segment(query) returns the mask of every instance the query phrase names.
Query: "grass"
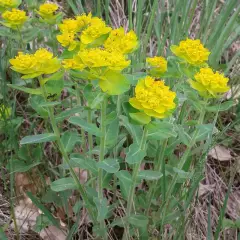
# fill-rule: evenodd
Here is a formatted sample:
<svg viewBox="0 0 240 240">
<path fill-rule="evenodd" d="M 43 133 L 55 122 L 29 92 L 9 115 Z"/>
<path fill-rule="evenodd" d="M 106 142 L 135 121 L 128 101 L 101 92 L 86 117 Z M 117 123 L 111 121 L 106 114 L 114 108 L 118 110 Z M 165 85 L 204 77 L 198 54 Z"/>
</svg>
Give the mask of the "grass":
<svg viewBox="0 0 240 240">
<path fill-rule="evenodd" d="M 42 184 L 38 193 L 26 193 L 33 202 L 47 217 L 50 222 L 45 224 L 58 226 L 53 216 L 57 215 L 67 226 L 68 233 L 67 238 L 93 239 L 94 235 L 99 235 L 106 239 L 131 239 L 154 239 L 158 237 L 162 239 L 213 239 L 218 239 L 227 234 L 229 228 L 225 229 L 224 220 L 228 217 L 234 222 L 237 218 L 228 208 L 231 194 L 231 203 L 237 203 L 236 179 L 238 175 L 233 168 L 234 160 L 226 164 L 208 157 L 208 152 L 214 145 L 221 144 L 226 145 L 238 156 L 239 130 L 239 103 L 234 99 L 234 105 L 221 112 L 221 103 L 217 100 L 213 103 L 216 110 L 212 112 L 199 110 L 198 100 L 185 84 L 178 83 L 177 77 L 164 79 L 170 86 L 181 94 L 179 100 L 183 106 L 181 112 L 176 112 L 177 125 L 172 117 L 170 120 L 178 137 L 171 135 L 168 139 L 148 140 L 147 156 L 135 165 L 127 164 L 124 159 L 131 143 L 141 143 L 140 151 L 145 151 L 146 139 L 142 139 L 143 131 L 139 125 L 133 125 L 126 120 L 128 110 L 125 101 L 132 92 L 117 98 L 109 97 L 107 111 L 103 101 L 100 113 L 99 107 L 90 109 L 89 103 L 93 97 L 84 82 L 74 82 L 74 76 L 68 77 L 61 95 L 52 102 L 61 101 L 62 106 L 38 107 L 42 104 L 35 96 L 28 100 L 28 95 L 9 88 L 7 84 L 25 85 L 18 74 L 9 69 L 8 60 L 16 55 L 17 49 L 24 48 L 24 35 L 18 38 L 11 33 L 7 37 L 2 26 L 0 32 L 2 42 L 0 72 L 0 103 L 12 108 L 11 118 L 0 112 L 2 119 L 0 123 L 0 143 L 2 175 L 7 192 L 5 197 L 10 199 L 11 218 L 13 219 L 16 238 L 20 239 L 14 208 L 17 196 L 15 178 L 21 171 L 15 171 L 16 166 L 14 160 L 20 158 L 28 165 L 29 158 L 36 164 L 34 169 L 24 169 L 29 185 L 36 185 L 35 174 L 41 178 Z M 69 9 L 68 16 L 78 15 L 91 10 L 94 16 L 102 16 L 109 25 L 116 27 L 123 25 L 125 29 L 133 29 L 140 40 L 139 48 L 131 57 L 132 67 L 129 73 L 136 79 L 145 72 L 145 57 L 159 55 L 167 57 L 171 55 L 169 47 L 187 38 L 199 38 L 211 52 L 209 62 L 210 66 L 231 76 L 231 89 L 238 85 L 239 71 L 233 76 L 234 68 L 239 68 L 239 51 L 235 51 L 230 58 L 226 57 L 233 43 L 237 42 L 239 35 L 239 19 L 240 7 L 236 0 L 222 1 L 159 0 L 143 1 L 98 0 L 92 1 L 70 0 L 62 3 L 63 9 Z M 57 137 L 57 142 L 38 144 L 40 151 L 34 148 L 24 148 L 19 145 L 19 140 L 28 135 L 52 132 L 52 127 Z M 79 170 L 75 170 L 72 159 L 82 164 L 81 156 L 74 156 L 65 150 L 64 134 L 77 129 L 77 136 L 72 134 L 69 140 L 77 138 L 73 152 L 85 155 L 89 164 L 86 171 L 87 177 Z M 46 176 L 52 181 L 68 176 L 69 169 L 80 191 L 74 194 L 67 188 L 57 194 L 48 187 Z M 85 133 L 82 123 L 75 128 L 66 121 L 56 120 L 64 114 L 63 120 L 75 113 L 79 114 L 87 123 L 101 128 L 101 137 L 95 137 L 96 132 Z M 107 157 L 119 160 L 120 171 L 112 177 L 111 173 L 99 168 L 97 178 L 91 170 L 99 156 L 101 163 Z M 38 39 L 32 38 L 26 48 L 31 52 L 33 46 L 37 48 L 46 44 L 51 48 L 50 40 L 54 38 L 55 31 L 41 28 Z M 161 180 L 150 181 L 149 176 L 140 182 L 137 178 L 141 167 L 146 170 L 157 170 L 163 174 Z M 217 183 L 216 189 L 212 191 L 208 189 L 203 195 L 198 196 L 199 182 L 208 188 Z M 218 130 L 212 128 L 206 133 L 206 129 L 195 128 L 196 124 L 213 124 Z M 70 211 L 77 207 L 77 203 L 84 207 L 71 215 Z M 115 110 L 118 122 L 111 121 L 111 114 Z M 176 67 L 170 56 L 169 61 L 171 70 Z M 26 81 L 27 86 L 35 88 L 37 84 Z M 59 169 L 58 165 L 67 163 L 68 167 Z M 23 1 L 22 8 L 27 8 L 28 2 Z M 87 183 L 79 184 L 78 177 Z M 92 187 L 98 183 L 97 193 Z M 89 221 L 89 217 L 93 219 L 94 227 Z M 234 235 L 238 231 L 231 226 Z M 65 183 L 54 187 L 63 188 Z M 124 191 L 130 195 L 124 197 Z M 47 94 L 44 101 L 49 101 Z M 46 40 L 41 37 L 44 32 Z M 159 163 L 153 165 L 157 158 Z M 110 125 L 103 124 L 108 120 Z M 86 215 L 86 207 L 90 215 Z M 61 154 L 65 161 L 62 163 Z M 101 94 L 100 98 L 94 101 L 101 101 Z M 95 222 L 100 222 L 99 227 Z M 114 140 L 114 146 L 110 145 Z M 29 187 L 23 184 L 23 188 Z M 148 206 L 145 210 L 142 206 Z M 51 197 L 47 200 L 49 193 Z"/>
</svg>

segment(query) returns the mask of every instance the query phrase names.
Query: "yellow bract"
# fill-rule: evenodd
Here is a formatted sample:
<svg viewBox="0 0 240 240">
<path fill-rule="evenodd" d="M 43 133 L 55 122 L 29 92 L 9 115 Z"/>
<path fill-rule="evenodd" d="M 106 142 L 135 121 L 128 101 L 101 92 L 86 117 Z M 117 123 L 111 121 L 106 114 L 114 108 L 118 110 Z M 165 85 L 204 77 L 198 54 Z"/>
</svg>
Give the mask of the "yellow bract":
<svg viewBox="0 0 240 240">
<path fill-rule="evenodd" d="M 71 51 L 75 49 L 77 45 L 77 41 L 75 41 L 75 34 L 72 32 L 65 31 L 67 32 L 63 32 L 63 34 L 57 36 L 57 40 L 60 42 L 63 47 L 68 47 L 68 50 Z"/>
<path fill-rule="evenodd" d="M 79 43 L 75 40 L 78 36 L 77 34 L 85 27 L 90 23 L 92 14 L 90 12 L 88 15 L 84 14 L 76 17 L 76 19 L 67 19 L 63 20 L 62 24 L 59 24 L 59 28 L 62 34 L 57 36 L 57 40 L 60 42 L 63 47 L 68 47 L 68 50 L 71 51 L 75 49 L 78 44 Z"/>
<path fill-rule="evenodd" d="M 39 11 L 36 12 L 44 19 L 49 20 L 50 20 L 54 18 L 55 17 L 54 15 L 55 13 L 58 9 L 58 5 L 57 5 L 53 3 L 47 3 L 40 5 L 39 10 Z"/>
<path fill-rule="evenodd" d="M 70 70 L 68 69 L 79 70 L 83 70 L 85 67 L 86 66 L 75 59 L 74 58 L 72 59 L 66 59 L 62 61 L 62 64 L 65 69 Z"/>
<path fill-rule="evenodd" d="M 152 68 L 150 72 L 153 76 L 157 77 L 162 74 L 166 72 L 167 70 L 167 63 L 166 59 L 160 56 L 161 57 L 156 56 L 155 57 L 147 58 L 146 61 L 150 66 Z"/>
<path fill-rule="evenodd" d="M 214 73 L 212 69 L 210 68 L 201 68 L 199 73 L 198 71 L 198 73 L 194 75 L 195 81 L 191 80 L 189 80 L 191 87 L 197 90 L 201 96 L 208 98 L 213 98 L 218 96 L 219 94 L 227 92 L 230 88 L 227 84 L 229 80 L 228 78 L 224 77 L 224 75 L 218 72 Z"/>
<path fill-rule="evenodd" d="M 64 32 L 71 33 L 75 33 L 79 31 L 80 29 L 79 25 L 77 20 L 73 19 L 64 19 L 62 24 L 59 24 L 59 28 L 62 33 L 66 33 Z"/>
<path fill-rule="evenodd" d="M 61 65 L 58 59 L 57 58 L 53 58 L 53 54 L 46 49 L 40 49 L 35 52 L 35 54 L 25 54 L 19 51 L 18 56 L 17 55 L 14 59 L 10 59 L 10 62 L 12 66 L 11 68 L 15 71 L 24 74 L 23 79 L 32 78 L 37 77 L 44 74 L 50 74 L 54 73 L 60 69 Z"/>
<path fill-rule="evenodd" d="M 91 43 L 93 42 L 102 36 L 107 34 L 112 30 L 111 27 L 106 26 L 106 24 L 102 19 L 95 17 L 93 18 L 92 18 L 88 27 L 84 30 L 83 31 L 80 38 L 81 42 L 86 45 Z"/>
<path fill-rule="evenodd" d="M 21 2 L 20 0 L 0 0 L 0 11 L 3 11 L 8 9 L 15 8 L 19 6 Z"/>
<path fill-rule="evenodd" d="M 135 96 L 136 97 L 130 98 L 129 103 L 135 108 L 141 111 L 142 111 L 149 116 L 159 118 L 163 118 L 167 117 L 171 114 L 171 110 L 173 110 L 176 106 L 174 102 L 175 96 L 176 98 L 176 93 L 171 91 L 168 86 L 165 85 L 164 81 L 155 81 L 153 77 L 147 76 L 139 81 L 135 89 Z"/>
<path fill-rule="evenodd" d="M 79 52 L 78 55 L 84 65 L 89 68 L 99 68 L 106 67 L 111 70 L 120 71 L 129 66 L 130 62 L 130 60 L 126 60 L 126 58 L 121 53 L 117 52 L 111 52 L 103 49 L 97 48 L 93 48 L 91 49 L 83 49 L 85 50 Z"/>
<path fill-rule="evenodd" d="M 202 45 L 199 39 L 196 40 L 188 39 L 184 41 L 181 41 L 178 47 L 175 45 L 171 46 L 171 50 L 174 54 L 180 58 L 184 59 L 186 61 L 190 64 L 195 65 L 201 65 L 205 63 L 208 59 L 209 54 L 210 54 L 209 50 Z"/>
<path fill-rule="evenodd" d="M 26 12 L 13 8 L 15 9 L 10 10 L 12 11 L 5 11 L 2 15 L 2 19 L 3 17 L 4 22 L 2 22 L 2 24 L 10 28 L 16 29 L 21 28 L 28 18 L 26 15 Z"/>
<path fill-rule="evenodd" d="M 134 31 L 132 30 L 126 34 L 123 28 L 122 27 L 111 31 L 109 36 L 105 42 L 104 45 L 105 48 L 111 51 L 116 51 L 125 54 L 131 53 L 132 52 L 137 48 L 138 44 L 138 40 L 136 35 Z"/>
<path fill-rule="evenodd" d="M 78 23 L 79 28 L 82 29 L 82 28 L 87 26 L 91 21 L 92 17 L 92 15 L 90 12 L 88 15 L 84 14 L 81 15 L 76 17 L 76 19 Z"/>
</svg>

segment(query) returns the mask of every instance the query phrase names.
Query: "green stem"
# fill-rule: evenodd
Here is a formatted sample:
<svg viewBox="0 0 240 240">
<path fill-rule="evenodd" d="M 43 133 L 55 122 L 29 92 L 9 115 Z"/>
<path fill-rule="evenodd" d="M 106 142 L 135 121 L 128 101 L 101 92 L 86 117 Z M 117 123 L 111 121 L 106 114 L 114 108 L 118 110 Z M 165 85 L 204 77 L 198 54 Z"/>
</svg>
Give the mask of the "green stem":
<svg viewBox="0 0 240 240">
<path fill-rule="evenodd" d="M 155 169 L 156 171 L 160 172 L 160 169 L 163 175 L 161 181 L 162 199 L 163 197 L 162 201 L 165 202 L 166 196 L 166 182 L 165 165 L 165 160 L 164 156 L 168 141 L 168 139 L 164 140 L 164 141 L 160 151 L 158 152 L 157 157 L 157 163 Z M 153 185 L 151 185 L 147 198 L 148 205 L 145 213 L 148 214 L 150 209 L 152 197 L 153 197 L 156 191 L 157 185 L 158 185 L 158 181 L 155 181 Z"/>
<path fill-rule="evenodd" d="M 60 152 L 61 152 L 64 162 L 68 165 L 70 173 L 78 189 L 85 204 L 91 218 L 92 218 L 93 222 L 97 222 L 96 221 L 95 215 L 92 209 L 92 207 L 89 201 L 88 197 L 84 188 L 81 184 L 77 176 L 70 163 L 70 160 L 68 155 L 66 151 L 62 142 L 60 132 L 57 125 L 54 115 L 54 111 L 53 107 L 49 107 L 48 109 L 48 113 L 51 125 L 55 135 L 56 135 L 56 142 Z M 44 83 L 42 83 L 42 77 L 40 77 L 39 80 L 42 91 L 42 93 L 45 99 L 46 102 L 47 100 L 47 94 Z"/>
<path fill-rule="evenodd" d="M 25 44 L 24 43 L 22 34 L 20 29 L 17 27 L 17 30 L 19 34 L 20 38 L 20 45 L 22 50 L 24 50 L 24 46 Z"/>
<path fill-rule="evenodd" d="M 106 118 L 106 114 L 108 99 L 109 98 L 105 97 L 101 105 L 101 134 L 102 134 L 100 142 L 100 151 L 99 162 L 100 162 L 104 161 L 105 151 L 105 146 L 106 128 L 106 123 L 105 125 Z M 98 197 L 101 203 L 103 200 L 103 171 L 100 167 L 98 170 Z M 106 229 L 104 220 L 101 220 L 100 222 L 100 226 L 101 230 L 104 230 L 104 239 L 108 240 L 107 233 L 104 229 Z"/>
<path fill-rule="evenodd" d="M 133 170 L 132 179 L 132 185 L 128 196 L 127 203 L 127 208 L 126 213 L 127 219 L 131 214 L 134 200 L 135 188 L 136 186 L 138 173 L 141 166 L 142 161 L 141 161 L 136 164 L 135 165 Z M 144 150 L 145 148 L 146 143 L 147 139 L 147 134 L 148 132 L 146 127 L 144 127 L 144 130 L 143 135 L 141 141 L 141 143 L 139 147 L 140 150 Z M 125 228 L 125 231 L 123 239 L 128 239 L 129 233 L 129 225 L 127 224 Z"/>
<path fill-rule="evenodd" d="M 162 232 L 163 228 L 164 220 L 166 212 L 167 212 L 168 206 L 170 202 L 170 197 L 174 189 L 177 182 L 178 176 L 178 174 L 176 173 L 173 178 L 167 192 L 166 197 L 166 201 L 161 204 L 160 208 L 163 209 L 162 222 L 161 227 L 161 231 L 159 232 Z M 199 129 L 195 129 L 190 146 L 187 149 L 181 159 L 178 166 L 178 169 L 182 170 L 187 160 L 190 153 L 196 142 L 196 139 L 199 133 Z M 199 125 L 202 124 L 205 116 L 206 111 L 205 108 L 207 104 L 207 101 L 206 101 L 203 107 L 199 117 L 198 123 Z"/>
</svg>

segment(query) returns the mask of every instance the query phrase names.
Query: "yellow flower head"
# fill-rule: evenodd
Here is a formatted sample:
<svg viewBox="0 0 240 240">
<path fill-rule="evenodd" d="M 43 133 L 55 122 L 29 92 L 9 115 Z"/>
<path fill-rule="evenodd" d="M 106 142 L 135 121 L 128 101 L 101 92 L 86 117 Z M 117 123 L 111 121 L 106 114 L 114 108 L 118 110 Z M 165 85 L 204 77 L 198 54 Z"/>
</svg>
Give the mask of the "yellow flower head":
<svg viewBox="0 0 240 240">
<path fill-rule="evenodd" d="M 8 119 L 11 115 L 11 111 L 12 112 L 11 108 L 7 108 L 5 105 L 1 104 L 0 107 L 0 120 L 4 119 Z"/>
<path fill-rule="evenodd" d="M 66 32 L 69 33 L 77 33 L 80 29 L 79 25 L 77 20 L 73 19 L 64 19 L 62 24 L 59 24 L 59 28 L 62 33 Z"/>
<path fill-rule="evenodd" d="M 95 17 L 93 18 L 92 18 L 88 27 L 84 30 L 83 31 L 80 38 L 81 42 L 86 45 L 91 43 L 98 39 L 100 37 L 107 34 L 111 31 L 111 27 L 107 27 L 105 22 L 102 19 Z"/>
<path fill-rule="evenodd" d="M 227 92 L 230 88 L 227 84 L 229 80 L 228 78 L 224 77 L 224 75 L 218 72 L 214 73 L 212 69 L 210 68 L 201 68 L 199 72 L 194 75 L 195 81 L 191 80 L 189 80 L 191 87 L 197 90 L 201 96 L 208 98 L 212 98 L 216 97 L 220 94 Z"/>
<path fill-rule="evenodd" d="M 99 68 L 106 67 L 112 70 L 119 71 L 120 71 L 129 66 L 130 62 L 130 60 L 126 60 L 126 58 L 121 53 L 117 52 L 110 52 L 106 50 L 98 48 L 93 48 L 89 49 L 83 49 L 85 50 L 79 52 L 78 55 L 84 65 L 89 68 Z"/>
<path fill-rule="evenodd" d="M 159 75 L 160 75 L 166 72 L 167 70 L 167 63 L 166 59 L 160 56 L 161 57 L 155 56 L 156 57 L 147 58 L 146 61 L 150 66 L 151 68 L 150 72 L 152 76 L 159 77 Z"/>
<path fill-rule="evenodd" d="M 66 59 L 62 61 L 62 64 L 64 68 L 68 70 L 71 69 L 76 70 L 80 70 L 80 71 L 84 69 L 85 67 L 86 66 L 75 59 L 74 58 L 72 59 Z"/>
<path fill-rule="evenodd" d="M 17 7 L 21 4 L 21 0 L 0 0 L 0 11 L 4 11 L 8 9 L 16 8 Z"/>
<path fill-rule="evenodd" d="M 26 16 L 26 12 L 13 8 L 15 9 L 10 10 L 12 11 L 5 11 L 2 15 L 3 20 L 4 18 L 4 22 L 2 22 L 2 24 L 10 28 L 17 29 L 17 28 L 21 28 L 27 20 L 29 18 Z"/>
<path fill-rule="evenodd" d="M 107 40 L 105 41 L 104 46 L 107 49 L 111 51 L 116 51 L 125 54 L 131 53 L 132 52 L 137 48 L 138 44 L 138 40 L 136 35 L 134 31 L 132 30 L 126 34 L 123 28 L 122 27 L 111 31 L 109 36 Z"/>
<path fill-rule="evenodd" d="M 81 29 L 85 27 L 89 24 L 90 24 L 92 18 L 92 14 L 90 12 L 88 15 L 84 14 L 81 15 L 76 17 L 76 19 L 78 23 L 79 28 Z"/>
<path fill-rule="evenodd" d="M 10 59 L 9 61 L 13 67 L 10 68 L 17 72 L 24 74 L 30 74 L 34 72 L 36 68 L 37 62 L 37 60 L 35 56 L 30 54 L 24 54 L 23 52 L 19 52 L 17 56 L 13 59 Z"/>
<path fill-rule="evenodd" d="M 200 65 L 205 63 L 208 59 L 209 54 L 210 54 L 209 50 L 202 45 L 199 39 L 196 40 L 188 39 L 184 41 L 181 41 L 178 47 L 175 45 L 171 46 L 171 50 L 174 54 L 180 58 L 184 59 L 186 61 L 190 64 L 195 65 Z"/>
<path fill-rule="evenodd" d="M 53 3 L 45 3 L 41 5 L 40 4 L 39 11 L 37 11 L 37 12 L 43 19 L 50 20 L 54 18 L 55 16 L 54 17 L 55 12 L 58 10 L 58 5 L 57 5 Z"/>
<path fill-rule="evenodd" d="M 68 47 L 68 50 L 71 51 L 75 49 L 77 45 L 77 41 L 75 41 L 75 34 L 71 32 L 63 32 L 62 34 L 57 36 L 58 43 L 59 41 L 63 47 Z"/>
<path fill-rule="evenodd" d="M 169 116 L 176 105 L 175 106 L 174 100 L 176 96 L 176 93 L 171 91 L 168 86 L 165 85 L 164 81 L 155 81 L 153 77 L 147 76 L 139 81 L 135 89 L 135 97 L 131 98 L 130 97 L 129 103 L 135 108 L 141 111 L 142 111 L 149 116 L 159 118 L 164 118 Z"/>
<path fill-rule="evenodd" d="M 53 58 L 53 54 L 46 49 L 40 49 L 35 52 L 35 54 L 25 54 L 19 51 L 18 56 L 17 55 L 14 59 L 10 59 L 10 62 L 12 66 L 11 68 L 15 71 L 24 74 L 23 78 L 25 79 L 37 77 L 44 74 L 51 74 L 56 72 L 60 69 L 61 65 L 58 59 L 57 58 Z"/>
</svg>

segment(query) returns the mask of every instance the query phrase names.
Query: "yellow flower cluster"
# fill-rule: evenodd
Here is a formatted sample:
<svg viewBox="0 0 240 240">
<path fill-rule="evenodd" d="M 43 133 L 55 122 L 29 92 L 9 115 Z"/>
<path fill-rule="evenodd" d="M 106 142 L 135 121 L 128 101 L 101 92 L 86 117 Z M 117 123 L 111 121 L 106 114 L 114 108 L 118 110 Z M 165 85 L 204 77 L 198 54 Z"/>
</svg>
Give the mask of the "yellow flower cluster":
<svg viewBox="0 0 240 240">
<path fill-rule="evenodd" d="M 137 48 L 138 44 L 138 42 L 137 37 L 134 31 L 132 30 L 127 33 L 126 34 L 124 30 L 122 27 L 111 31 L 109 36 L 105 42 L 104 45 L 105 48 L 111 51 L 115 51 L 119 52 L 123 54 L 127 54 L 132 52 Z"/>
<path fill-rule="evenodd" d="M 62 64 L 65 69 L 81 70 L 83 70 L 85 67 L 85 65 L 79 61 L 80 60 L 76 57 L 72 58 L 74 59 L 66 59 L 62 61 Z"/>
<path fill-rule="evenodd" d="M 107 34 L 112 30 L 111 27 L 106 26 L 106 23 L 101 19 L 97 17 L 93 17 L 95 18 L 92 18 L 88 27 L 82 31 L 82 33 L 80 37 L 81 42 L 86 45 L 87 45 L 94 42 L 94 41 L 98 39 L 102 36 Z"/>
<path fill-rule="evenodd" d="M 71 51 L 75 49 L 78 44 L 78 41 L 76 40 L 80 31 L 89 24 L 92 18 L 92 16 L 90 12 L 88 15 L 84 14 L 80 16 L 77 16 L 76 19 L 65 19 L 62 24 L 59 24 L 59 28 L 61 32 L 61 35 L 59 35 L 58 34 L 57 39 L 63 47 L 67 47 L 69 51 Z"/>
<path fill-rule="evenodd" d="M 26 16 L 26 12 L 13 8 L 15 9 L 10 10 L 12 11 L 5 11 L 2 15 L 2 19 L 3 17 L 4 22 L 0 22 L 5 26 L 14 29 L 18 29 L 22 28 L 22 27 L 27 20 L 29 18 Z"/>
<path fill-rule="evenodd" d="M 199 72 L 194 75 L 195 81 L 191 80 L 189 80 L 191 87 L 197 90 L 201 96 L 208 98 L 213 98 L 218 96 L 219 94 L 227 92 L 230 88 L 227 84 L 229 80 L 228 78 L 224 77 L 224 75 L 219 73 L 219 72 L 214 73 L 212 69 L 210 68 L 201 68 Z"/>
<path fill-rule="evenodd" d="M 130 60 L 126 60 L 126 58 L 121 53 L 109 51 L 104 49 L 98 48 L 92 48 L 90 49 L 86 49 L 78 53 L 78 56 L 83 64 L 87 67 L 91 69 L 96 68 L 102 68 L 106 67 L 111 70 L 120 71 L 129 66 L 130 62 Z"/>
<path fill-rule="evenodd" d="M 131 98 L 130 97 L 129 103 L 135 108 L 141 111 L 142 111 L 149 116 L 159 118 L 164 118 L 169 116 L 176 105 L 175 106 L 174 100 L 176 96 L 176 93 L 169 90 L 169 87 L 164 84 L 164 81 L 155 81 L 153 77 L 148 76 L 143 79 L 139 80 L 139 81 L 135 89 L 135 97 Z"/>
<path fill-rule="evenodd" d="M 160 56 L 161 57 L 156 56 L 155 57 L 147 58 L 146 61 L 150 66 L 151 67 L 150 72 L 151 75 L 155 77 L 158 77 L 167 71 L 167 63 L 166 59 Z"/>
<path fill-rule="evenodd" d="M 188 39 L 184 41 L 181 41 L 179 45 L 180 46 L 173 45 L 172 47 L 171 45 L 171 50 L 174 54 L 180 58 L 181 58 L 188 62 L 189 64 L 194 65 L 201 65 L 205 63 L 208 59 L 209 54 L 210 54 L 209 50 L 204 47 L 201 43 L 199 39 L 196 40 Z"/>
<path fill-rule="evenodd" d="M 6 10 L 9 9 L 15 8 L 17 7 L 21 4 L 21 0 L 0 0 L 0 10 L 1 12 Z"/>
<path fill-rule="evenodd" d="M 35 52 L 35 54 L 25 54 L 19 51 L 18 56 L 17 55 L 14 59 L 10 59 L 10 62 L 12 66 L 11 69 L 17 72 L 24 74 L 23 79 L 25 79 L 37 77 L 44 74 L 50 74 L 54 73 L 60 69 L 61 65 L 58 59 L 57 58 L 53 58 L 53 54 L 46 49 L 40 49 Z"/>
<path fill-rule="evenodd" d="M 45 20 L 51 20 L 55 18 L 55 13 L 58 9 L 58 5 L 57 5 L 53 3 L 47 3 L 40 5 L 39 10 L 40 11 L 35 11 Z"/>
</svg>

